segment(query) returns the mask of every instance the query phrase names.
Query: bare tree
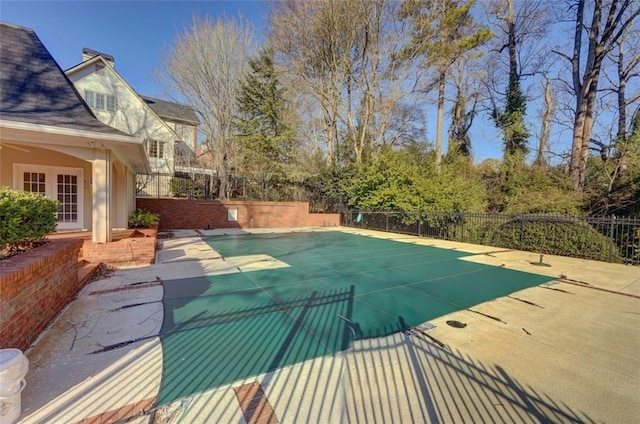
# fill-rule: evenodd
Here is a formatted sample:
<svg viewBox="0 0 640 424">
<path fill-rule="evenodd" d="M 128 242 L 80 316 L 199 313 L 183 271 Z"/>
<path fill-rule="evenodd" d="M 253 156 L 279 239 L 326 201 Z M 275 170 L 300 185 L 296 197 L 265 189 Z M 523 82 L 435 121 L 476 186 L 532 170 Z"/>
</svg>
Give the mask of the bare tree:
<svg viewBox="0 0 640 424">
<path fill-rule="evenodd" d="M 410 19 L 413 30 L 412 37 L 403 52 L 411 58 L 423 55 L 425 68 L 434 68 L 437 80 L 427 86 L 427 91 L 436 86 L 438 90 L 438 103 L 436 127 L 436 154 L 435 163 L 439 173 L 442 156 L 442 145 L 444 121 L 445 91 L 447 74 L 451 66 L 468 52 L 474 50 L 488 41 L 494 35 L 489 29 L 476 23 L 470 11 L 476 0 L 440 0 L 436 1 L 408 0 L 403 3 L 402 16 Z"/>
<path fill-rule="evenodd" d="M 596 133 L 590 140 L 590 150 L 598 152 L 602 161 L 597 165 L 600 172 L 599 176 L 606 184 L 602 184 L 607 202 L 607 208 L 620 206 L 608 195 L 625 184 L 629 171 L 629 163 L 628 158 L 630 149 L 634 149 L 632 133 L 637 127 L 638 104 L 640 100 L 640 92 L 633 83 L 640 74 L 640 48 L 637 44 L 638 29 L 629 25 L 603 64 L 602 74 L 606 85 L 600 89 L 601 95 L 596 103 L 607 115 L 616 116 L 617 120 L 610 121 L 607 133 L 608 137 L 598 137 Z M 595 124 L 602 128 L 603 124 L 596 121 Z M 631 124 L 628 118 L 631 112 Z"/>
<path fill-rule="evenodd" d="M 245 75 L 248 65 L 248 59 L 254 52 L 253 27 L 243 18 L 221 18 L 214 22 L 210 17 L 200 18 L 194 16 L 192 24 L 181 33 L 176 34 L 172 43 L 161 58 L 161 67 L 157 73 L 161 81 L 170 89 L 185 97 L 200 117 L 207 150 L 213 167 L 220 181 L 219 197 L 225 198 L 229 197 L 228 180 L 232 170 L 239 162 L 238 154 L 240 150 L 232 138 L 232 121 L 235 109 L 235 96 L 239 81 Z"/>
<path fill-rule="evenodd" d="M 611 90 L 616 94 L 618 123 L 614 147 L 618 164 L 616 168 L 617 172 L 621 178 L 625 178 L 628 172 L 627 153 L 630 137 L 636 117 L 634 113 L 631 126 L 628 122 L 628 109 L 637 107 L 640 100 L 640 91 L 628 95 L 627 88 L 631 82 L 640 76 L 640 47 L 637 42 L 640 32 L 636 25 L 627 27 L 617 44 L 612 59 L 615 64 L 617 81 L 613 81 L 605 72 L 605 75 L 611 86 Z"/>
<path fill-rule="evenodd" d="M 497 71 L 493 73 L 489 81 L 489 93 L 491 104 L 492 116 L 496 125 L 502 132 L 505 147 L 505 156 L 511 156 L 523 160 L 529 150 L 528 141 L 530 134 L 525 117 L 528 101 L 532 99 L 523 89 L 523 80 L 542 72 L 545 64 L 545 49 L 543 45 L 544 36 L 548 28 L 547 6 L 539 0 L 491 0 L 486 3 L 487 18 L 497 33 L 492 50 L 493 65 Z M 504 74 L 508 74 L 508 81 L 504 89 Z M 503 52 L 507 53 L 505 60 Z"/>
<path fill-rule="evenodd" d="M 404 100 L 411 95 L 416 84 L 412 64 L 396 62 L 393 57 L 400 47 L 400 43 L 408 28 L 397 21 L 397 2 L 390 0 L 345 0 L 341 1 L 323 0 L 304 2 L 296 0 L 284 0 L 272 4 L 270 41 L 291 78 L 291 83 L 301 92 L 312 98 L 321 117 L 322 127 L 314 133 L 324 137 L 327 163 L 337 163 L 342 160 L 358 162 L 375 146 L 399 139 L 388 134 L 395 129 L 398 122 L 394 115 Z"/>
<path fill-rule="evenodd" d="M 640 3 L 634 0 L 596 0 L 592 2 L 584 0 L 575 0 L 571 7 L 575 10 L 575 24 L 573 44 L 573 51 L 571 55 L 555 50 L 555 52 L 569 61 L 571 65 L 572 91 L 575 97 L 575 112 L 573 122 L 571 157 L 569 169 L 575 190 L 583 190 L 585 186 L 587 162 L 594 124 L 594 111 L 598 90 L 598 85 L 604 60 L 616 46 L 628 26 L 632 25 L 640 12 Z M 583 36 L 587 36 L 587 41 L 583 41 Z"/>
</svg>

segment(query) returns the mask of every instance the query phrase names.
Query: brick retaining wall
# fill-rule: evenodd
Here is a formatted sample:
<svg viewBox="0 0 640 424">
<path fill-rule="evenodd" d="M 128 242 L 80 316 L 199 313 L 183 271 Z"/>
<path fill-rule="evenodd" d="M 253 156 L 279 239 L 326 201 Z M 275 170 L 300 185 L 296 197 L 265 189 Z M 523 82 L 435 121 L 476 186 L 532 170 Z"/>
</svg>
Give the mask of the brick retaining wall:
<svg viewBox="0 0 640 424">
<path fill-rule="evenodd" d="M 160 229 L 205 229 L 228 228 L 271 228 L 340 226 L 340 214 L 319 214 L 309 213 L 309 202 L 259 202 L 226 200 L 228 201 L 212 200 L 180 199 L 137 198 L 137 208 L 150 211 L 160 215 Z M 229 210 L 237 210 L 237 222 L 228 220 Z"/>
<path fill-rule="evenodd" d="M 141 266 L 155 263 L 155 256 L 157 240 L 157 228 L 155 229 L 140 229 L 134 230 L 131 236 L 118 239 L 108 243 L 96 243 L 86 240 L 83 245 L 81 253 L 82 259 L 94 263 L 104 263 L 113 266 Z"/>
<path fill-rule="evenodd" d="M 17 348 L 24 350 L 32 343 L 45 328 L 72 299 L 80 288 L 78 281 L 78 256 L 83 241 L 76 239 L 53 240 L 31 251 L 0 261 L 0 348 Z"/>
</svg>

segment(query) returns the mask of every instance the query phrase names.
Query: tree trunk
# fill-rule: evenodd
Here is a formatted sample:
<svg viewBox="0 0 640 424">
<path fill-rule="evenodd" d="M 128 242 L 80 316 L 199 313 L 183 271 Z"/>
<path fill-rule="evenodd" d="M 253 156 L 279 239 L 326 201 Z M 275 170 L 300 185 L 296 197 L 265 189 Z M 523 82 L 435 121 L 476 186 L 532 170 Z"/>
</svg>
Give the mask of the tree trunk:
<svg viewBox="0 0 640 424">
<path fill-rule="evenodd" d="M 576 22 L 574 33 L 574 49 L 571 61 L 572 65 L 572 70 L 573 88 L 576 94 L 576 107 L 572 140 L 571 158 L 569 168 L 570 176 L 573 182 L 574 189 L 578 191 L 581 189 L 580 176 L 580 157 L 586 111 L 586 102 L 583 101 L 582 90 L 582 82 L 580 78 L 580 59 L 582 40 L 582 28 L 584 17 L 584 12 L 585 0 L 579 0 L 577 5 Z"/>
<path fill-rule="evenodd" d="M 542 124 L 541 133 L 539 141 L 538 152 L 534 163 L 538 166 L 542 166 L 545 164 L 544 153 L 547 147 L 550 131 L 550 123 L 553 112 L 553 99 L 551 89 L 551 82 L 549 78 L 546 78 L 545 85 L 544 95 L 545 109 L 542 118 Z"/>
<path fill-rule="evenodd" d="M 438 99 L 437 120 L 436 133 L 435 160 L 436 172 L 440 174 L 442 155 L 442 141 L 443 135 L 444 113 L 445 92 L 446 72 L 442 68 L 439 73 L 438 90 Z"/>
<path fill-rule="evenodd" d="M 589 43 L 587 50 L 587 58 L 582 81 L 580 77 L 580 53 L 582 49 L 581 38 L 584 27 L 584 18 L 585 0 L 578 0 L 577 7 L 573 57 L 571 58 L 574 87 L 576 98 L 576 116 L 574 122 L 574 126 L 570 167 L 570 173 L 575 189 L 581 191 L 585 189 L 586 173 L 586 168 L 593 125 L 593 111 L 596 98 L 599 77 L 603 61 L 614 44 L 618 42 L 623 33 L 635 20 L 640 13 L 640 8 L 633 9 L 628 13 L 630 7 L 635 4 L 633 0 L 613 0 L 607 3 L 601 0 L 594 2 L 591 24 L 587 26 Z M 605 26 L 601 33 L 602 13 L 606 14 Z M 604 10 L 608 4 L 608 13 Z"/>
<path fill-rule="evenodd" d="M 627 147 L 628 139 L 626 131 L 627 127 L 626 110 L 627 103 L 626 96 L 626 89 L 628 74 L 624 66 L 624 42 L 618 44 L 619 50 L 619 54 L 617 67 L 619 80 L 619 84 L 617 96 L 618 104 L 618 127 L 615 145 L 618 163 L 618 172 L 621 179 L 623 179 L 628 175 L 627 152 Z"/>
<path fill-rule="evenodd" d="M 515 17 L 514 7 L 513 0 L 508 0 L 508 14 L 507 18 L 508 36 L 509 69 L 510 79 L 519 78 L 518 72 L 517 57 L 517 42 L 516 38 Z"/>
</svg>

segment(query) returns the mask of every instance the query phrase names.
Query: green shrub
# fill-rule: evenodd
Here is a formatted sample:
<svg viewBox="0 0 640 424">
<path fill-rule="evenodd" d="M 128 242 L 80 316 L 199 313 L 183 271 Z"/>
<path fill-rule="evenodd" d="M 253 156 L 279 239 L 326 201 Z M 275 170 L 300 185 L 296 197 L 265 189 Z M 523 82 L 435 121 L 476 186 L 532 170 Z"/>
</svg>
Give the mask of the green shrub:
<svg viewBox="0 0 640 424">
<path fill-rule="evenodd" d="M 5 188 L 0 188 L 0 252 L 5 250 L 12 255 L 36 245 L 45 239 L 45 235 L 56 231 L 57 221 L 56 213 L 58 208 L 58 202 L 40 194 Z"/>
<path fill-rule="evenodd" d="M 128 224 L 130 228 L 147 228 L 152 227 L 159 223 L 160 219 L 159 215 L 145 210 L 138 209 L 129 214 Z"/>
<path fill-rule="evenodd" d="M 189 178 L 181 177 L 172 177 L 170 183 L 171 188 L 171 192 L 174 197 L 185 197 L 201 199 L 204 198 L 204 188 L 202 183 L 193 179 Z"/>
<path fill-rule="evenodd" d="M 493 233 L 488 236 L 489 242 L 493 246 L 524 250 L 542 253 L 577 257 L 596 258 L 608 261 L 610 252 L 610 240 L 585 222 L 548 218 L 529 220 L 525 219 L 516 219 L 497 227 Z M 621 255 L 618 247 L 612 246 L 612 261 L 621 262 Z"/>
</svg>

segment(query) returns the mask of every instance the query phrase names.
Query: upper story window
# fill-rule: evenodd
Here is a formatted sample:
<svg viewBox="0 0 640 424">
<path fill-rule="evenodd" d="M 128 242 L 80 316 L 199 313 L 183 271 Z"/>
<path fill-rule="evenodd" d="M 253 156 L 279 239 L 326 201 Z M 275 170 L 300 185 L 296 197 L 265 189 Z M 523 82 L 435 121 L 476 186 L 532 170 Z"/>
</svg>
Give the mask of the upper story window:
<svg viewBox="0 0 640 424">
<path fill-rule="evenodd" d="M 111 112 L 116 112 L 116 100 L 115 96 L 88 90 L 85 90 L 85 100 L 89 106 L 93 109 L 100 110 L 105 110 Z"/>
<path fill-rule="evenodd" d="M 147 148 L 149 157 L 158 158 L 164 158 L 165 142 L 157 140 L 149 139 L 151 140 L 146 140 Z"/>
<path fill-rule="evenodd" d="M 194 140 L 194 131 L 195 127 L 192 125 L 169 122 L 170 125 L 174 131 L 180 138 L 180 139 L 188 144 L 193 144 Z"/>
<path fill-rule="evenodd" d="M 107 95 L 106 98 L 106 107 L 107 111 L 110 111 L 115 112 L 116 108 L 116 101 L 115 96 L 109 95 Z"/>
</svg>

